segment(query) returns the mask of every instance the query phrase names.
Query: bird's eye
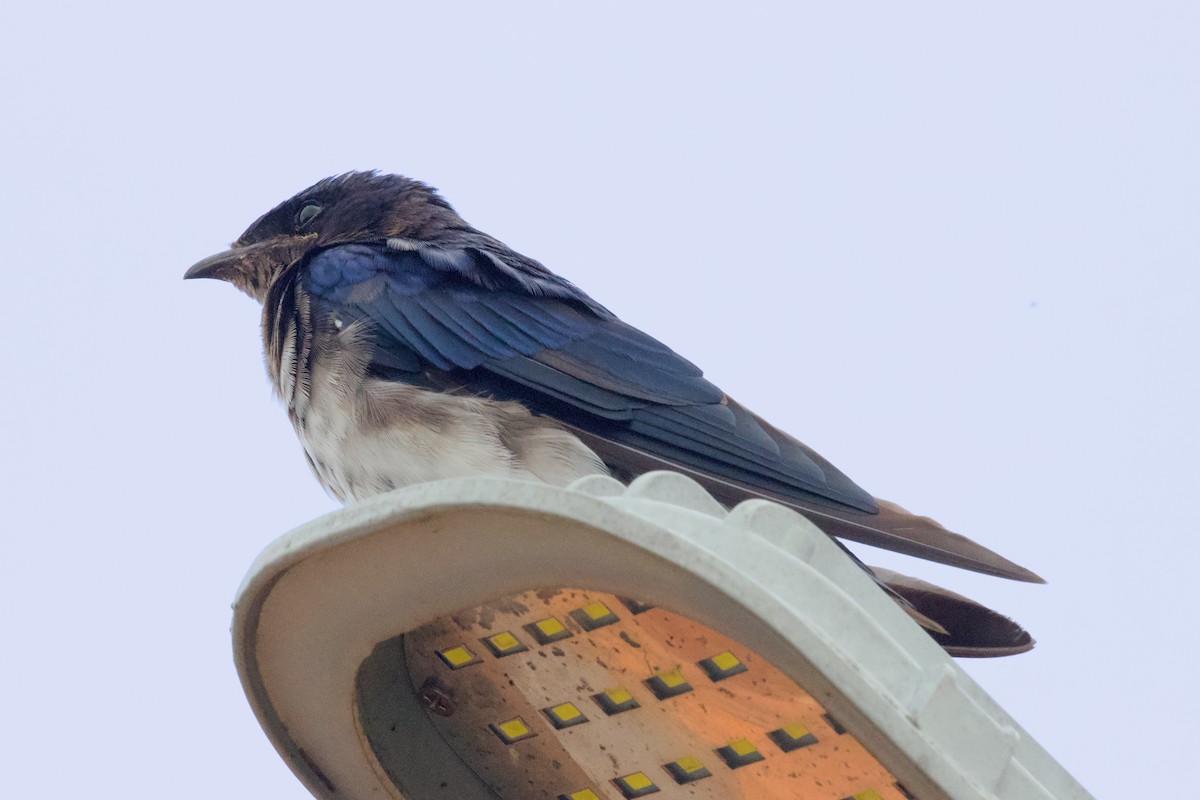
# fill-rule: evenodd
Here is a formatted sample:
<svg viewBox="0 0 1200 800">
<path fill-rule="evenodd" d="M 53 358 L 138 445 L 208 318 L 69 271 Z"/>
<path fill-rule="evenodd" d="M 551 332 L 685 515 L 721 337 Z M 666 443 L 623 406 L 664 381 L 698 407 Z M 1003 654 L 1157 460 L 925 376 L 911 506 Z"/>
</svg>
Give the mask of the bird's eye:
<svg viewBox="0 0 1200 800">
<path fill-rule="evenodd" d="M 308 204 L 303 207 L 296 216 L 296 224 L 301 227 L 307 224 L 322 212 L 323 207 L 316 204 Z"/>
</svg>

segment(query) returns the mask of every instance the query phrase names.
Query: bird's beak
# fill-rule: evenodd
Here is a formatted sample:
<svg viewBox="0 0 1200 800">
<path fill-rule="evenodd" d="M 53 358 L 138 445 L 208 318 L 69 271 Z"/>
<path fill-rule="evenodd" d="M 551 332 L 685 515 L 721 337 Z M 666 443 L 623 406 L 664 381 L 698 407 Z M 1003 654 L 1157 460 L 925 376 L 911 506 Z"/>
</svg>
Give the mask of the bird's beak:
<svg viewBox="0 0 1200 800">
<path fill-rule="evenodd" d="M 221 279 L 222 275 L 234 269 L 244 256 L 239 249 L 230 249 L 205 258 L 191 266 L 184 274 L 184 279 L 209 278 Z"/>
<path fill-rule="evenodd" d="M 189 268 L 184 275 L 184 279 L 208 278 L 222 280 L 229 280 L 235 275 L 246 272 L 250 262 L 268 260 L 280 265 L 285 265 L 297 259 L 309 248 L 316 238 L 314 233 L 302 236 L 280 236 L 249 245 L 237 246 L 205 258 Z"/>
</svg>

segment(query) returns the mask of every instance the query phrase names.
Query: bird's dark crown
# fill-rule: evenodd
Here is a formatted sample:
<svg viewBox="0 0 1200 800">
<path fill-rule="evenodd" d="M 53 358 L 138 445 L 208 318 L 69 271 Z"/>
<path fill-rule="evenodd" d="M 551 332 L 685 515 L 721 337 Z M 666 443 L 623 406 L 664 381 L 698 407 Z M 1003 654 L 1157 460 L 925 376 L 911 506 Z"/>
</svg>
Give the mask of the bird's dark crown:
<svg viewBox="0 0 1200 800">
<path fill-rule="evenodd" d="M 322 245 L 367 239 L 435 234 L 440 227 L 459 221 L 453 209 L 431 186 L 403 176 L 369 171 L 353 171 L 324 179 L 293 196 L 259 218 L 234 242 L 234 247 L 241 247 L 279 236 L 316 234 L 317 243 Z"/>
</svg>

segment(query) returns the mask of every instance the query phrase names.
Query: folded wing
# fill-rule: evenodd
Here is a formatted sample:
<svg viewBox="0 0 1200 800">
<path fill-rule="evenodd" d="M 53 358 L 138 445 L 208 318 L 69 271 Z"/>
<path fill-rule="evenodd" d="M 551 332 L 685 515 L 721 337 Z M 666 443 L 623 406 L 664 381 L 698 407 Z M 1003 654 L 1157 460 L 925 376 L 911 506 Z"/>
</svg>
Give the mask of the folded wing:
<svg viewBox="0 0 1200 800">
<path fill-rule="evenodd" d="M 316 308 L 371 322 L 375 351 L 372 367 L 377 375 L 418 385 L 518 400 L 536 413 L 556 418 L 579 435 L 618 474 L 631 477 L 651 469 L 675 469 L 691 475 L 729 504 L 754 496 L 770 498 L 797 509 L 833 535 L 964 568 L 1021 580 L 1040 580 L 1036 575 L 962 536 L 875 499 L 811 449 L 757 417 L 705 379 L 697 367 L 651 337 L 627 325 L 568 282 L 498 245 L 494 248 L 448 249 L 409 245 L 399 249 L 381 244 L 344 245 L 321 251 L 302 266 L 301 278 Z"/>
</svg>

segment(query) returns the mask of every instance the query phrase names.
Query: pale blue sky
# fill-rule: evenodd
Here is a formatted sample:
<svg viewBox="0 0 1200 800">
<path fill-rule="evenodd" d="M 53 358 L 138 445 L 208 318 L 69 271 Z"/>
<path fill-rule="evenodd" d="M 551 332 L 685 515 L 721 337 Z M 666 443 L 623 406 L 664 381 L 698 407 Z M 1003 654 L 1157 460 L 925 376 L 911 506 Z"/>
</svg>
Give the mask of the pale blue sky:
<svg viewBox="0 0 1200 800">
<path fill-rule="evenodd" d="M 1040 641 L 1029 656 L 964 666 L 1070 771 L 1101 798 L 1169 796 L 1182 790 L 1197 746 L 1196 591 L 1200 302 L 1200 7 L 1194 3 L 1011 3 L 983 10 L 952 3 L 768 4 L 736 10 L 689 4 L 336 4 L 263 7 L 212 1 L 187 10 L 153 4 L 10 5 L 0 12 L 3 267 L 9 307 L 0 484 L 9 518 L 0 575 L 6 634 L 0 738 L 9 797 L 307 797 L 259 731 L 236 681 L 228 641 L 229 601 L 252 557 L 275 536 L 335 506 L 308 473 L 294 436 L 263 375 L 255 304 L 223 284 L 181 282 L 186 266 L 225 245 L 261 212 L 320 177 L 357 167 L 402 172 L 437 185 L 469 221 L 564 274 L 615 311 L 687 355 L 739 400 L 819 450 L 871 492 L 933 516 L 1047 576 L 1049 586 L 1012 584 L 929 565 L 874 558 L 968 593 L 1020 619 Z"/>
</svg>

